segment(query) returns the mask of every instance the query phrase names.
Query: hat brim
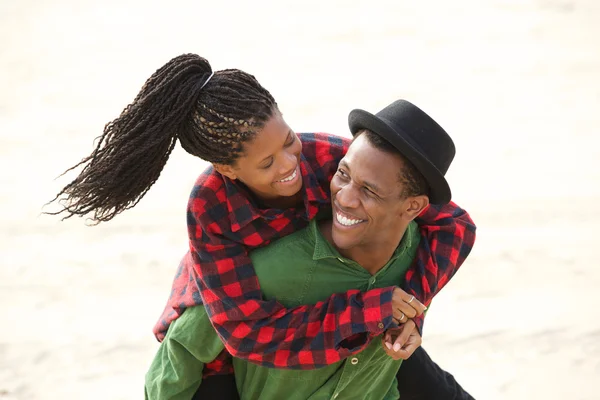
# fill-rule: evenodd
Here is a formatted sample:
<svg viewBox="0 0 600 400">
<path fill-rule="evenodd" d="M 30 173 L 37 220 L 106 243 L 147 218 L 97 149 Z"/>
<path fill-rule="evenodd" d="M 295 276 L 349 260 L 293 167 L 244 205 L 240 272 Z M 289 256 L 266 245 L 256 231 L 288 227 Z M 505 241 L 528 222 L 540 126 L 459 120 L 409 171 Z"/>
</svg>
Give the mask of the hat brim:
<svg viewBox="0 0 600 400">
<path fill-rule="evenodd" d="M 429 201 L 433 204 L 445 204 L 451 201 L 451 190 L 443 174 L 410 143 L 407 135 L 403 132 L 399 132 L 390 127 L 385 121 L 374 115 L 366 111 L 359 109 L 355 109 L 350 112 L 348 119 L 350 129 L 353 136 L 361 130 L 366 129 L 381 136 L 389 142 L 418 169 L 429 185 Z"/>
</svg>

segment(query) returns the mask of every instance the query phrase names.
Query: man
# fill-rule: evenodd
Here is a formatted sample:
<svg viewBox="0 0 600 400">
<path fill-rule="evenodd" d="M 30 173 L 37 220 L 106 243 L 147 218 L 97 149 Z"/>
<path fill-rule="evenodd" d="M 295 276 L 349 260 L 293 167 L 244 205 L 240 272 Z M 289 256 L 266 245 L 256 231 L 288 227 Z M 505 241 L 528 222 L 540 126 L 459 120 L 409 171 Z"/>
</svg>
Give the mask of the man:
<svg viewBox="0 0 600 400">
<path fill-rule="evenodd" d="M 252 253 L 252 259 L 265 299 L 276 299 L 287 307 L 316 303 L 335 293 L 350 290 L 365 291 L 373 288 L 393 286 L 401 282 L 414 256 L 420 238 L 414 220 L 430 203 L 441 204 L 450 202 L 451 192 L 444 176 L 454 156 L 454 144 L 444 130 L 427 115 L 411 103 L 401 100 L 390 105 L 376 115 L 360 110 L 352 111 L 349 118 L 350 127 L 355 138 L 331 183 L 333 215 L 320 215 L 306 228 Z M 302 371 L 266 368 L 234 357 L 236 383 L 242 399 L 299 399 L 316 398 L 365 399 L 398 399 L 396 376 L 402 360 L 420 344 L 420 337 L 410 320 L 393 333 L 399 337 L 394 341 L 392 335 L 367 341 L 357 340 L 353 357 L 315 370 Z M 190 308 L 171 326 L 146 379 L 147 395 L 151 398 L 190 398 L 200 384 L 203 364 L 214 360 L 223 351 L 223 345 L 210 323 L 203 307 Z M 327 351 L 312 353 L 321 359 L 317 364 L 327 364 Z M 339 317 L 352 321 L 351 314 Z M 406 315 L 402 314 L 398 322 L 405 322 Z M 339 321 L 330 321 L 333 327 Z M 405 347 L 397 352 L 397 346 Z"/>
</svg>

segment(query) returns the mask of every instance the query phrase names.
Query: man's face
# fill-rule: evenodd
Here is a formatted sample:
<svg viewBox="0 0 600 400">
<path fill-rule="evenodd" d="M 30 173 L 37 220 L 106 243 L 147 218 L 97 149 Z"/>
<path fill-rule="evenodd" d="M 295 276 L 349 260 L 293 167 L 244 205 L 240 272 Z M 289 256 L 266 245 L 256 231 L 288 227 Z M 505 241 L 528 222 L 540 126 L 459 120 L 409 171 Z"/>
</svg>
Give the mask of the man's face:
<svg viewBox="0 0 600 400">
<path fill-rule="evenodd" d="M 335 244 L 341 251 L 363 246 L 365 250 L 374 250 L 383 245 L 397 245 L 399 229 L 403 233 L 405 228 L 401 218 L 410 198 L 402 198 L 404 186 L 400 181 L 399 175 L 404 167 L 404 161 L 397 155 L 388 153 L 374 147 L 366 135 L 362 134 L 354 140 L 345 156 L 340 162 L 338 169 L 331 182 L 333 217 L 332 237 Z"/>
</svg>

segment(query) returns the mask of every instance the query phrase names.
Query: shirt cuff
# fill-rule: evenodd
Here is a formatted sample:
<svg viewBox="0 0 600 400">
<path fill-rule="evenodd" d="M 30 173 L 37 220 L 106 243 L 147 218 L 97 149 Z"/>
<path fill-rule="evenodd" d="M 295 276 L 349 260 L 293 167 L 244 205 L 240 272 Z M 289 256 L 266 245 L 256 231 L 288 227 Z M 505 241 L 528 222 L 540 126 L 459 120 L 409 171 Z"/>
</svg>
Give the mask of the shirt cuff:
<svg viewBox="0 0 600 400">
<path fill-rule="evenodd" d="M 425 313 L 421 314 L 423 315 L 413 318 L 413 320 L 415 324 L 420 336 L 422 337 L 423 335 L 423 327 L 424 323 Z"/>
<path fill-rule="evenodd" d="M 389 328 L 394 326 L 393 317 L 392 298 L 395 287 L 391 287 L 380 289 L 373 289 L 365 293 L 364 300 L 364 314 L 365 322 L 368 332 L 373 336 L 379 336 Z"/>
</svg>

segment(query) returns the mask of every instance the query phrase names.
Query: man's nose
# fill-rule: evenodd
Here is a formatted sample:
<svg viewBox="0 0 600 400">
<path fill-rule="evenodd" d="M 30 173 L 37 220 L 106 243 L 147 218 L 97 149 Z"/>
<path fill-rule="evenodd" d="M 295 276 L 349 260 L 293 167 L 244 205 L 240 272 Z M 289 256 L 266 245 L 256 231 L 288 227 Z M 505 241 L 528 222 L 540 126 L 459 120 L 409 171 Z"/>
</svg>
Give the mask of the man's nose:
<svg viewBox="0 0 600 400">
<path fill-rule="evenodd" d="M 339 205 L 340 206 L 348 209 L 357 208 L 359 204 L 359 200 L 357 191 L 355 187 L 352 183 L 348 183 L 348 184 L 344 186 L 338 191 L 336 195 L 336 199 Z"/>
</svg>

